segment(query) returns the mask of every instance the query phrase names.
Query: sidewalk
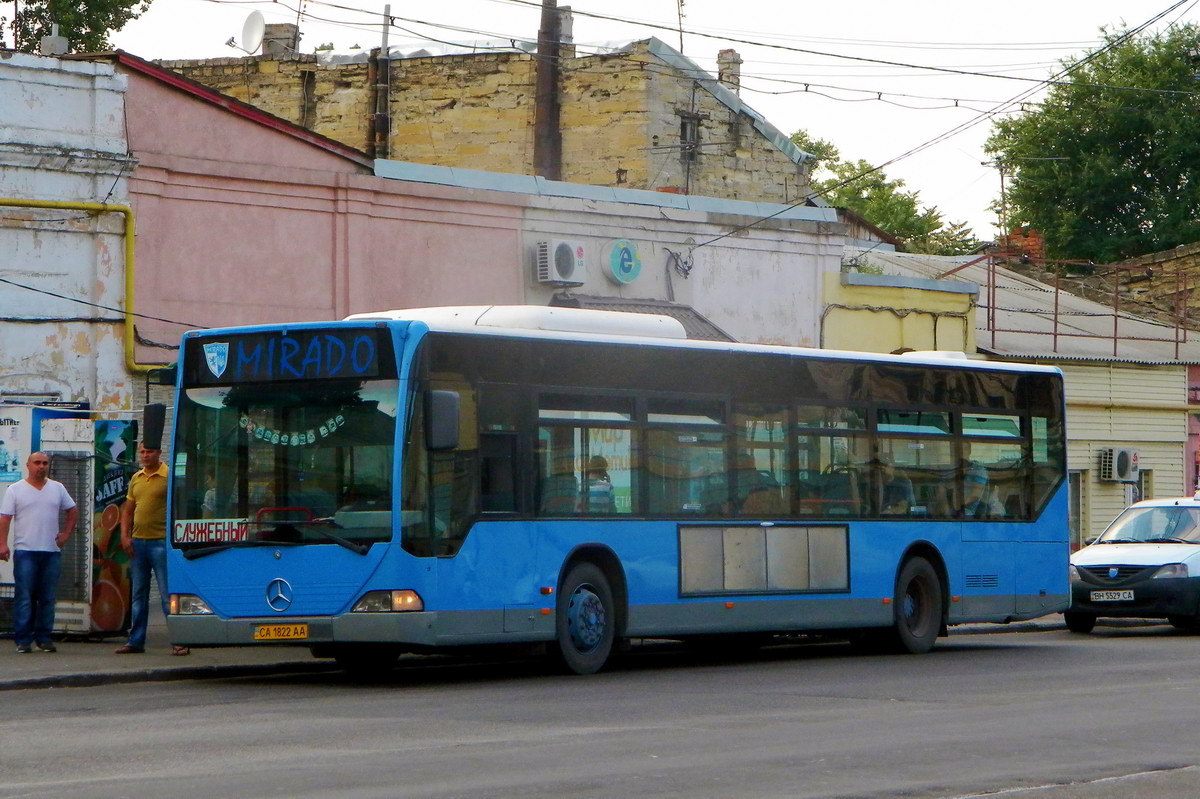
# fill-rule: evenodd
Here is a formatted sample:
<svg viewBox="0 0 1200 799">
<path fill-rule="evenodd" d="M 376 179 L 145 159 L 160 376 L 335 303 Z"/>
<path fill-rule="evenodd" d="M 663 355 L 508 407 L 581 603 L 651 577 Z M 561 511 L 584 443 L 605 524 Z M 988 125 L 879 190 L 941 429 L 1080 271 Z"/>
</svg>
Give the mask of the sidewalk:
<svg viewBox="0 0 1200 799">
<path fill-rule="evenodd" d="M 79 687 L 112 684 L 262 675 L 283 672 L 319 672 L 337 670 L 334 661 L 314 659 L 307 648 L 299 646 L 245 647 L 192 650 L 189 656 L 172 656 L 162 611 L 152 603 L 146 653 L 137 655 L 115 655 L 114 650 L 125 642 L 122 637 L 99 641 L 68 640 L 56 642 L 57 653 L 16 654 L 12 638 L 0 639 L 0 691 L 56 687 Z M 951 627 L 951 635 L 1034 632 L 1066 629 L 1061 616 L 1056 614 L 1032 621 L 1007 624 L 976 624 Z M 1119 621 L 1103 619 L 1101 623 Z"/>
<path fill-rule="evenodd" d="M 333 661 L 314 659 L 306 647 L 285 646 L 196 649 L 186 656 L 172 656 L 164 616 L 156 603 L 151 601 L 146 653 L 130 655 L 115 655 L 114 650 L 126 642 L 124 636 L 100 641 L 71 639 L 55 642 L 58 652 L 17 654 L 11 637 L 0 639 L 0 691 L 52 687 L 75 687 L 138 682 L 232 677 L 288 671 L 329 671 L 337 668 Z"/>
</svg>

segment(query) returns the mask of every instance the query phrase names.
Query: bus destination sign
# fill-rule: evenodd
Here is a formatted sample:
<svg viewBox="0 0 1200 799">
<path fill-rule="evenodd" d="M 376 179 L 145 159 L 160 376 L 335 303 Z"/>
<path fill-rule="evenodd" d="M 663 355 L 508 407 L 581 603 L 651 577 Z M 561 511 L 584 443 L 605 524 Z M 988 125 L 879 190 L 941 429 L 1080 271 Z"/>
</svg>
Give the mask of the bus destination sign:
<svg viewBox="0 0 1200 799">
<path fill-rule="evenodd" d="M 187 382 L 192 385 L 231 384 L 339 378 L 369 379 L 381 376 L 381 365 L 384 361 L 378 329 L 347 328 L 342 329 L 276 331 L 189 339 L 186 357 L 188 361 Z"/>
<path fill-rule="evenodd" d="M 233 543 L 247 540 L 249 529 L 247 519 L 205 519 L 201 520 L 180 520 L 175 522 L 173 541 L 177 544 L 214 543 Z"/>
</svg>

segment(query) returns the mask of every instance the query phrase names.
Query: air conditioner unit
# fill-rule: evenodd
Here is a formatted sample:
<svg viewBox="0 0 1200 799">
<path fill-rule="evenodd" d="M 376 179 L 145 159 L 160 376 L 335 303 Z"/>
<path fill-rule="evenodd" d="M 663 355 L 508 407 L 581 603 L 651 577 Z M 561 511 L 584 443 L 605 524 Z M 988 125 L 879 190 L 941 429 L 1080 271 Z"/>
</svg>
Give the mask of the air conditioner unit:
<svg viewBox="0 0 1200 799">
<path fill-rule="evenodd" d="M 1132 448 L 1105 448 L 1100 450 L 1100 470 L 1099 477 L 1100 481 L 1121 482 L 1137 482 L 1139 475 L 1139 450 Z"/>
<path fill-rule="evenodd" d="M 586 275 L 585 247 L 582 242 L 569 240 L 552 239 L 537 242 L 535 258 L 535 277 L 538 283 L 562 286 L 580 286 L 584 284 Z"/>
</svg>

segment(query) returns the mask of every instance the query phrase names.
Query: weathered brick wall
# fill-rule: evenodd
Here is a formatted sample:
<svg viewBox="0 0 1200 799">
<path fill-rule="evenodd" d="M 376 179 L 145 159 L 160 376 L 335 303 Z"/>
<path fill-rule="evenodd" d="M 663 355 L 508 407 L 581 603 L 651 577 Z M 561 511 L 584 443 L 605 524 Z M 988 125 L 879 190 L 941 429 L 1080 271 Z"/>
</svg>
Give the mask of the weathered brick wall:
<svg viewBox="0 0 1200 799">
<path fill-rule="evenodd" d="M 397 160 L 517 174 L 531 174 L 533 158 L 534 62 L 532 56 L 510 53 L 491 53 L 466 56 L 449 56 L 393 60 L 391 72 L 390 91 L 391 126 L 390 157 Z"/>
<path fill-rule="evenodd" d="M 563 180 L 584 184 L 673 191 L 751 201 L 793 202 L 807 189 L 806 173 L 741 117 L 709 93 L 650 56 L 643 43 L 628 53 L 565 59 L 561 85 Z M 516 174 L 532 174 L 536 58 L 524 53 L 484 53 L 467 55 L 396 59 L 391 62 L 390 87 L 391 132 L 390 159 Z M 314 55 L 294 55 L 163 62 L 164 66 L 275 115 L 361 150 L 369 150 L 372 93 L 367 63 L 320 64 Z M 700 145 L 690 159 L 681 147 L 681 123 L 686 116 L 696 120 Z"/>
<path fill-rule="evenodd" d="M 650 123 L 652 112 L 649 98 L 653 75 L 645 65 L 646 55 L 634 57 L 624 56 L 578 58 L 566 63 L 562 78 L 560 125 L 562 129 L 563 180 L 582 184 L 647 189 L 674 183 L 655 178 Z"/>
<path fill-rule="evenodd" d="M 368 68 L 365 62 L 333 66 L 321 66 L 313 54 L 298 54 L 280 57 L 258 56 L 187 61 L 162 61 L 162 66 L 281 118 L 356 148 L 365 150 L 368 145 L 371 92 L 368 83 Z"/>
<path fill-rule="evenodd" d="M 1159 318 L 1175 319 L 1177 313 L 1183 313 L 1188 327 L 1200 326 L 1200 263 L 1200 242 L 1161 252 L 1149 254 L 1121 262 L 1122 266 L 1135 268 L 1118 272 L 1122 298 L 1158 311 Z"/>
</svg>

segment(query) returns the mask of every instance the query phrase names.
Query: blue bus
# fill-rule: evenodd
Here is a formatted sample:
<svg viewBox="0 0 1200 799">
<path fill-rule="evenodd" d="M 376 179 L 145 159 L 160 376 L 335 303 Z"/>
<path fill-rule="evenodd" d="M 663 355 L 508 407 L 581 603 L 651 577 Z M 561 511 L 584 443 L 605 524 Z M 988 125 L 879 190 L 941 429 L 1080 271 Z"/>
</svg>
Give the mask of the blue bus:
<svg viewBox="0 0 1200 799">
<path fill-rule="evenodd" d="M 670 317 L 530 306 L 485 306 L 394 311 L 327 323 L 303 323 L 188 332 L 182 342 L 171 462 L 168 625 L 172 642 L 195 647 L 302 644 L 349 667 L 385 667 L 402 654 L 481 644 L 542 643 L 568 671 L 595 673 L 622 642 L 643 639 L 708 640 L 802 634 L 836 636 L 899 652 L 924 653 L 953 624 L 1026 620 L 1066 609 L 1069 603 L 1063 384 L 1057 368 L 915 354 L 886 355 L 690 340 Z"/>
</svg>

